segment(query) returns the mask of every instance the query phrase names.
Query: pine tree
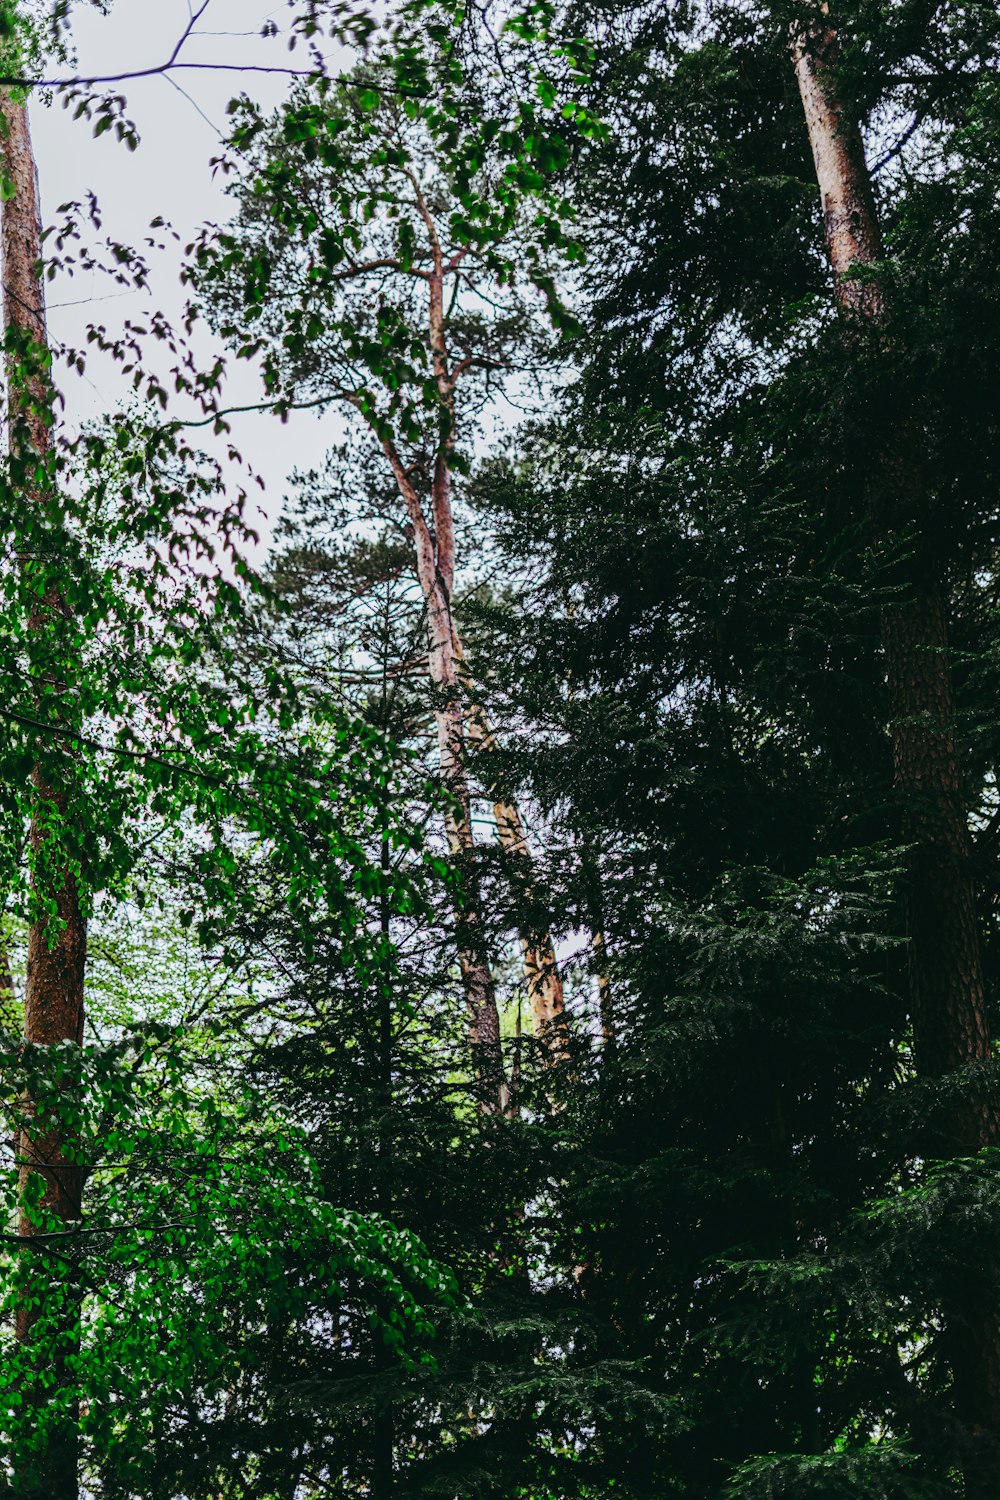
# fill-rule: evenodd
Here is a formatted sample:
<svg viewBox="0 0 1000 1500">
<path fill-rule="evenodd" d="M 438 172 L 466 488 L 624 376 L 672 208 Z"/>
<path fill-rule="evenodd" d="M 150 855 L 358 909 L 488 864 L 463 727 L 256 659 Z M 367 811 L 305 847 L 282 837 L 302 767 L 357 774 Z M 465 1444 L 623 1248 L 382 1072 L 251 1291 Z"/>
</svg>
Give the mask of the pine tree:
<svg viewBox="0 0 1000 1500">
<path fill-rule="evenodd" d="M 993 19 L 838 6 L 837 95 L 851 130 L 879 121 L 875 190 L 885 246 L 846 204 L 854 244 L 871 241 L 838 288 L 851 313 L 848 337 L 829 318 L 827 251 L 791 48 L 814 13 L 720 6 L 699 15 L 606 7 L 607 45 L 597 57 L 616 131 L 584 167 L 579 194 L 594 251 L 582 376 L 561 420 L 529 435 L 513 462 L 485 468 L 479 486 L 511 561 L 511 605 L 480 623 L 496 701 L 536 727 L 534 744 L 509 760 L 559 826 L 567 854 L 561 900 L 580 921 L 586 910 L 585 850 L 600 848 L 621 1057 L 608 1055 L 582 1136 L 594 1154 L 565 1221 L 608 1227 L 576 1253 L 584 1302 L 603 1311 L 614 1346 L 644 1361 L 679 1415 L 675 1431 L 639 1441 L 639 1404 L 601 1433 L 610 1473 L 640 1493 L 736 1494 L 947 1493 L 978 1490 L 996 1467 L 984 1404 L 995 1289 L 989 1245 L 997 1223 L 989 1158 L 955 1159 L 987 1138 L 947 1124 L 988 1114 L 994 1087 L 982 1008 L 968 1047 L 925 1043 L 908 971 L 927 986 L 941 979 L 941 948 L 920 957 L 933 929 L 907 930 L 902 908 L 948 878 L 983 880 L 965 820 L 992 802 L 992 768 L 979 758 L 992 639 L 975 596 L 992 589 L 995 507 L 979 469 L 992 473 L 996 410 L 985 372 L 996 334 L 983 253 L 996 209 L 980 177 L 993 101 L 977 70 L 997 45 Z M 964 655 L 953 655 L 957 702 L 947 730 L 891 687 L 891 631 L 920 593 L 923 566 L 932 566 Z M 900 782 L 900 754 L 926 734 L 954 754 L 949 809 L 964 852 L 956 865 L 921 854 L 913 795 Z M 983 885 L 962 906 L 969 941 L 993 952 Z M 857 162 L 857 141 L 843 125 L 827 154 Z M 951 666 L 939 643 L 916 654 L 931 676 Z M 942 61 L 961 45 L 971 66 L 944 83 Z M 862 330 L 882 287 L 892 303 L 877 331 Z M 798 53 L 799 72 L 816 62 L 815 39 Z M 924 780 L 917 818 L 932 815 Z M 928 1172 L 925 1153 L 954 1158 Z"/>
</svg>

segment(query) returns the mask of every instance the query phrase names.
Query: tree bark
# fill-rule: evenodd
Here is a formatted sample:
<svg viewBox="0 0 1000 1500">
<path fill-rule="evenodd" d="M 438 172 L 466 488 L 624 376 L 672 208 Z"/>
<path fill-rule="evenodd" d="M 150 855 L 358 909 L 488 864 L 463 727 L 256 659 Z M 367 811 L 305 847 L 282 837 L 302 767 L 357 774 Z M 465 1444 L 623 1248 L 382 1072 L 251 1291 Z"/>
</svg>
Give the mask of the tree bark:
<svg viewBox="0 0 1000 1500">
<path fill-rule="evenodd" d="M 819 187 L 828 252 L 835 279 L 834 294 L 842 310 L 882 321 L 887 311 L 882 283 L 853 274 L 879 260 L 882 253 L 882 240 L 860 131 L 843 107 L 836 84 L 837 36 L 827 22 L 826 4 L 816 6 L 816 24 L 807 32 L 793 34 L 792 53 Z"/>
<path fill-rule="evenodd" d="M 606 1050 L 613 1048 L 616 1044 L 617 1036 L 612 999 L 612 990 L 608 961 L 606 937 L 602 926 L 594 925 L 591 935 L 591 943 L 594 960 L 594 969 L 597 985 L 602 1037 L 603 1044 Z"/>
<path fill-rule="evenodd" d="M 455 652 L 451 597 L 454 562 L 448 539 L 450 534 L 450 506 L 446 504 L 447 466 L 439 464 L 434 479 L 434 510 L 437 521 L 433 535 L 416 490 L 391 441 L 383 442 L 415 534 L 418 577 L 427 610 L 429 676 L 435 696 L 434 710 L 441 777 L 452 801 L 444 816 L 449 847 L 462 875 L 463 891 L 456 913 L 457 947 L 469 1022 L 470 1043 L 481 1108 L 485 1114 L 505 1113 L 510 1102 L 503 1064 L 498 1011 L 483 919 L 477 851 L 473 834 L 462 705 Z"/>
<path fill-rule="evenodd" d="M 39 193 L 26 106 L 6 93 L 0 103 L 3 119 L 2 162 L 14 194 L 3 205 L 0 221 L 7 344 L 9 447 L 12 464 L 31 500 L 41 504 L 46 496 L 28 477 L 45 469 L 51 449 L 51 407 L 44 294 L 39 272 L 42 249 Z M 82 1042 L 86 925 L 75 875 L 68 858 L 54 872 L 52 852 L 66 804 L 50 745 L 46 745 L 34 769 L 35 809 L 29 838 L 34 856 L 46 853 L 46 888 L 36 894 L 54 900 L 55 912 L 33 922 L 29 935 L 24 1027 L 25 1041 L 40 1048 Z M 83 1175 L 63 1126 L 38 1120 L 35 1102 L 28 1098 L 20 1141 L 22 1205 L 33 1176 L 42 1178 L 41 1210 L 70 1225 L 80 1219 Z M 19 1492 L 55 1500 L 76 1500 L 78 1419 L 71 1402 L 58 1417 L 48 1416 L 46 1440 Z M 39 1381 L 33 1394 L 36 1404 L 69 1383 L 68 1364 L 78 1340 L 79 1304 L 71 1283 L 62 1288 L 63 1314 L 45 1321 L 47 1349 L 37 1351 Z M 56 637 L 67 610 L 55 579 L 48 579 L 30 619 L 31 631 L 37 639 Z M 30 1345 L 40 1321 L 40 1311 L 25 1304 L 17 1315 L 17 1339 Z M 39 1292 L 47 1286 L 45 1252 L 29 1251 L 28 1285 L 39 1275 Z M 28 1239 L 38 1232 L 33 1216 L 22 1206 L 19 1232 Z"/>
<path fill-rule="evenodd" d="M 533 1034 L 541 1040 L 553 1063 L 567 1056 L 569 1037 L 563 986 L 550 931 L 536 929 L 523 921 L 519 926 L 524 975 L 533 1022 Z M 533 886 L 532 861 L 523 820 L 516 802 L 498 795 L 493 798 L 494 819 L 500 846 L 524 872 L 529 897 Z M 465 692 L 464 707 L 471 745 L 479 755 L 495 748 L 495 737 L 482 706 L 475 698 L 460 636 L 456 632 L 454 645 L 460 679 Z"/>
<path fill-rule="evenodd" d="M 457 946 L 468 1015 L 473 1066 L 483 1113 L 506 1114 L 511 1100 L 503 1063 L 499 1018 L 483 916 L 478 859 L 473 832 L 464 723 L 456 657 L 452 600 L 455 566 L 455 531 L 451 500 L 451 456 L 454 446 L 455 408 L 455 377 L 449 368 L 444 301 L 446 267 L 436 226 L 416 176 L 408 173 L 427 232 L 433 268 L 428 275 L 428 332 L 433 372 L 440 405 L 441 432 L 432 470 L 429 518 L 425 513 L 414 483 L 391 439 L 383 436 L 382 443 L 414 531 L 418 580 L 426 604 L 429 650 L 429 674 L 435 697 L 435 714 L 441 775 L 452 800 L 445 820 L 449 847 L 463 878 L 462 900 L 456 910 Z"/>
<path fill-rule="evenodd" d="M 922 1075 L 935 1078 L 991 1056 L 971 844 L 954 737 L 956 711 L 949 658 L 945 580 L 927 542 L 918 535 L 904 576 L 894 575 L 901 599 L 884 610 L 882 630 L 891 711 L 894 775 L 906 835 L 912 842 L 904 893 L 907 924 L 909 985 L 917 1064 Z M 824 6 L 814 32 L 793 41 L 793 52 L 822 202 L 836 297 L 843 312 L 876 328 L 886 324 L 889 308 L 879 280 L 859 280 L 851 274 L 871 264 L 881 255 L 881 237 L 859 129 L 843 108 L 836 87 L 837 36 L 828 26 Z M 873 489 L 876 528 L 890 533 L 919 520 L 924 482 L 918 467 L 897 433 Z M 975 1149 L 996 1139 L 996 1122 L 991 1112 L 981 1108 L 954 1125 L 952 1146 Z"/>
<path fill-rule="evenodd" d="M 873 486 L 872 521 L 880 535 L 911 533 L 910 557 L 892 576 L 898 599 L 883 612 L 882 635 L 890 704 L 894 779 L 904 835 L 908 843 L 903 895 L 906 926 L 909 999 L 917 1074 L 935 1080 L 990 1058 L 991 1048 L 970 837 L 955 739 L 956 711 L 948 647 L 946 578 L 931 541 L 919 533 L 927 480 L 914 456 L 920 446 L 898 432 L 891 437 Z M 881 258 L 882 242 L 860 131 L 841 100 L 837 84 L 838 41 L 825 5 L 816 5 L 813 25 L 792 37 L 792 51 L 819 187 L 836 300 L 852 331 L 887 329 L 890 308 L 879 276 L 858 276 Z M 965 1298 L 945 1310 L 957 1408 L 969 1431 L 1000 1439 L 1000 1319 L 994 1296 L 984 1295 L 973 1309 Z M 961 1155 L 997 1141 L 997 1121 L 992 1106 L 974 1099 L 949 1110 L 937 1138 L 935 1155 Z M 967 1474 L 969 1493 L 983 1494 L 970 1470 Z"/>
<path fill-rule="evenodd" d="M 611 1054 L 617 1043 L 617 1030 L 605 927 L 604 903 L 602 898 L 601 881 L 597 851 L 588 841 L 583 852 L 585 874 L 588 890 L 587 899 L 594 973 L 597 985 L 602 1041 L 605 1052 Z"/>
</svg>

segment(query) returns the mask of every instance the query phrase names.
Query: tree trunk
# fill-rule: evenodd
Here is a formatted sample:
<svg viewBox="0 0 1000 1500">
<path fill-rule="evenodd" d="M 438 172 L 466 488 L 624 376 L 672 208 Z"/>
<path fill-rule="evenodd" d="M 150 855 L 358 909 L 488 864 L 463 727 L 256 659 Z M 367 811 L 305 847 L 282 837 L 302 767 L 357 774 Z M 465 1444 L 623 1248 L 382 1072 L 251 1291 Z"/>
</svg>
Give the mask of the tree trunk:
<svg viewBox="0 0 1000 1500">
<path fill-rule="evenodd" d="M 946 579 L 931 542 L 918 534 L 925 480 L 913 455 L 920 447 L 898 432 L 890 443 L 873 486 L 873 524 L 888 536 L 918 527 L 911 559 L 892 577 L 900 599 L 884 610 L 882 632 L 890 703 L 894 778 L 908 852 L 903 894 L 908 946 L 908 983 L 917 1072 L 932 1080 L 989 1058 L 991 1050 L 969 830 L 954 736 L 956 711 L 948 650 Z M 859 128 L 842 103 L 836 83 L 837 41 L 824 5 L 817 5 L 813 28 L 792 37 L 792 53 L 815 164 L 837 303 L 856 330 L 886 325 L 889 311 L 884 287 L 877 276 L 857 276 L 881 257 L 881 236 Z M 985 1295 L 971 1311 L 967 1301 L 946 1309 L 957 1408 L 971 1433 L 987 1432 L 1000 1439 L 1000 1320 L 993 1296 Z M 995 1112 L 980 1100 L 950 1110 L 934 1154 L 965 1154 L 997 1140 Z M 969 1493 L 983 1493 L 969 1472 Z"/>
<path fill-rule="evenodd" d="M 478 857 L 473 834 L 462 708 L 453 650 L 450 602 L 439 581 L 430 584 L 428 605 L 430 626 L 429 671 L 436 698 L 435 712 L 441 774 L 452 801 L 445 818 L 449 847 L 462 875 L 462 901 L 456 912 L 459 957 L 470 1021 L 470 1038 L 480 1090 L 480 1103 L 486 1113 L 504 1112 L 508 1103 L 508 1091 L 503 1072 L 499 1020 L 482 911 Z"/>
<path fill-rule="evenodd" d="M 917 1066 L 922 1075 L 935 1078 L 991 1056 L 969 831 L 954 738 L 955 706 L 949 657 L 945 584 L 938 561 L 918 535 L 906 576 L 895 575 L 901 599 L 884 610 L 882 631 L 891 708 L 894 773 L 906 835 L 912 842 L 904 893 L 907 922 L 909 983 Z M 843 311 L 870 324 L 883 325 L 889 312 L 881 283 L 855 279 L 851 273 L 870 265 L 881 253 L 881 240 L 859 130 L 841 106 L 835 83 L 836 36 L 826 24 L 825 19 L 811 36 L 794 40 L 793 53 L 819 184 L 837 300 Z M 898 434 L 874 489 L 875 525 L 890 533 L 918 519 L 924 481 Z M 952 1146 L 975 1150 L 997 1137 L 993 1113 L 980 1108 L 954 1124 Z"/>
<path fill-rule="evenodd" d="M 434 708 L 441 776 L 452 801 L 444 816 L 449 847 L 462 876 L 462 897 L 456 909 L 457 947 L 468 1015 L 471 1050 L 481 1109 L 488 1114 L 506 1113 L 510 1100 L 503 1064 L 498 1011 L 483 918 L 477 853 L 473 833 L 462 706 L 455 651 L 451 598 L 454 555 L 447 550 L 447 534 L 441 520 L 450 521 L 446 495 L 440 496 L 447 479 L 446 466 L 439 465 L 435 478 L 435 516 L 442 515 L 432 534 L 413 484 L 390 440 L 383 444 L 415 532 L 418 577 L 427 610 L 429 675 L 435 699 Z"/>
<path fill-rule="evenodd" d="M 881 321 L 887 309 L 881 282 L 853 274 L 880 259 L 882 242 L 860 130 L 844 109 L 836 86 L 837 38 L 826 19 L 826 5 L 817 5 L 817 23 L 810 32 L 793 35 L 792 52 L 819 187 L 828 252 L 835 279 L 834 293 L 841 309 Z"/>
<path fill-rule="evenodd" d="M 617 1031 L 605 928 L 605 920 L 598 855 L 589 840 L 585 844 L 583 855 L 593 960 L 593 970 L 597 985 L 602 1040 L 605 1051 L 610 1054 L 617 1044 Z"/>
<path fill-rule="evenodd" d="M 1 100 L 4 128 L 1 146 L 4 171 L 15 192 L 1 209 L 8 386 L 9 445 L 12 469 L 38 504 L 50 497 L 34 487 L 51 450 L 50 430 L 52 398 L 48 375 L 44 296 L 39 270 L 42 248 L 38 184 L 25 105 L 7 95 Z M 59 751 L 50 743 L 42 747 L 33 775 L 36 809 L 29 838 L 35 856 L 46 850 L 46 889 L 38 894 L 54 899 L 55 913 L 34 921 L 29 936 L 24 1028 L 25 1041 L 41 1048 L 82 1042 L 86 928 L 75 876 L 68 860 L 53 871 L 52 849 L 66 802 L 54 765 Z M 23 1306 L 17 1315 L 17 1337 L 28 1345 L 44 1325 L 44 1345 L 36 1353 L 40 1378 L 32 1396 L 36 1411 L 44 1403 L 46 1390 L 64 1393 L 70 1383 L 67 1367 L 78 1342 L 79 1302 L 69 1277 L 56 1294 L 48 1285 L 55 1264 L 43 1252 L 29 1251 L 26 1288 L 38 1280 L 36 1292 L 61 1301 L 63 1310 L 52 1319 L 50 1307 Z M 27 1098 L 20 1140 L 22 1204 L 33 1177 L 42 1178 L 41 1211 L 68 1225 L 80 1219 L 83 1175 L 62 1125 L 36 1120 L 35 1102 Z M 77 1497 L 77 1414 L 71 1402 L 56 1418 L 50 1410 L 43 1425 L 46 1435 L 19 1492 L 61 1500 Z M 57 639 L 66 608 L 55 580 L 49 579 L 33 612 L 30 624 L 46 658 L 45 637 Z M 33 1216 L 22 1206 L 19 1233 L 27 1238 L 38 1232 Z"/>
<path fill-rule="evenodd" d="M 602 1039 L 605 1050 L 613 1048 L 616 1043 L 617 1034 L 612 1001 L 612 990 L 608 960 L 606 939 L 603 927 L 595 925 L 592 930 L 591 937 L 595 976 L 597 983 Z"/>
<path fill-rule="evenodd" d="M 544 1044 L 553 1063 L 566 1057 L 569 1038 L 563 987 L 551 935 L 548 930 L 535 930 L 529 923 L 521 923 L 519 928 L 524 974 L 533 1022 L 533 1032 Z M 522 817 L 516 803 L 498 795 L 493 800 L 494 819 L 501 847 L 522 870 L 529 898 L 533 889 L 532 860 Z M 459 675 L 465 692 L 464 708 L 471 743 L 478 755 L 495 748 L 495 738 L 481 704 L 475 699 L 461 639 L 456 632 L 454 643 Z"/>
<path fill-rule="evenodd" d="M 465 733 L 454 641 L 452 602 L 455 567 L 455 532 L 451 501 L 451 455 L 454 447 L 455 377 L 449 372 L 444 303 L 445 265 L 436 226 L 416 176 L 409 173 L 428 234 L 434 270 L 428 274 L 428 334 L 435 383 L 440 403 L 441 433 L 432 471 L 429 519 L 391 438 L 381 439 L 414 531 L 418 579 L 426 605 L 429 647 L 429 672 L 434 698 L 441 775 L 452 800 L 445 821 L 450 850 L 462 875 L 462 898 L 456 910 L 457 945 L 468 1014 L 473 1067 L 483 1113 L 506 1114 L 511 1100 L 503 1064 L 499 1019 L 482 909 L 479 867 L 472 825 Z"/>
</svg>

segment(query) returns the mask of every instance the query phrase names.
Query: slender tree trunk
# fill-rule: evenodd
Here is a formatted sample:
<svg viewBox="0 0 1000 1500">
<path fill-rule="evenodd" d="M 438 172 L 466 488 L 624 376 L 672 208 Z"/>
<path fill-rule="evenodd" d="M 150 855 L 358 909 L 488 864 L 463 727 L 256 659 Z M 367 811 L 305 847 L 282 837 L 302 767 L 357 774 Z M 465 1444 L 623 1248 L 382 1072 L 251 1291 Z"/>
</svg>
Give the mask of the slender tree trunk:
<svg viewBox="0 0 1000 1500">
<path fill-rule="evenodd" d="M 445 265 L 436 226 L 416 176 L 410 176 L 430 242 L 433 270 L 428 276 L 428 331 L 434 377 L 440 402 L 442 429 L 432 473 L 429 517 L 391 439 L 383 437 L 383 445 L 414 530 L 418 578 L 427 609 L 430 681 L 435 695 L 435 713 L 441 774 L 453 802 L 445 818 L 449 847 L 463 877 L 462 901 L 456 911 L 457 945 L 469 1020 L 470 1040 L 481 1110 L 490 1115 L 508 1111 L 511 1093 L 504 1072 L 498 1011 L 482 907 L 478 857 L 473 833 L 464 723 L 456 656 L 452 598 L 455 570 L 455 531 L 451 500 L 451 456 L 454 448 L 455 376 L 449 371 L 444 304 Z"/>
<path fill-rule="evenodd" d="M 606 1052 L 610 1052 L 617 1043 L 617 1031 L 605 928 L 605 918 L 601 887 L 601 879 L 597 854 L 588 841 L 584 850 L 584 861 L 594 972 L 597 984 L 602 1041 Z"/>
<path fill-rule="evenodd" d="M 11 468 L 15 477 L 40 504 L 46 497 L 30 477 L 45 466 L 50 452 L 51 390 L 48 379 L 44 293 L 39 274 L 42 246 L 37 176 L 25 105 L 7 95 L 1 100 L 4 126 L 1 148 L 5 175 L 15 191 L 1 210 Z M 34 922 L 29 934 L 24 1030 L 26 1042 L 43 1048 L 82 1042 L 86 928 L 75 875 L 68 861 L 53 872 L 52 846 L 59 838 L 58 822 L 65 810 L 65 797 L 53 765 L 59 752 L 50 744 L 43 746 L 33 773 L 36 809 L 29 839 L 36 859 L 45 850 L 46 893 L 54 902 L 56 912 Z M 37 1121 L 34 1101 L 27 1099 L 20 1141 L 22 1196 L 35 1175 L 42 1179 L 41 1211 L 68 1225 L 80 1219 L 83 1175 L 61 1124 Z M 45 1390 L 66 1392 L 69 1362 L 77 1345 L 79 1304 L 73 1286 L 61 1288 L 63 1312 L 53 1320 L 47 1310 L 24 1305 L 17 1316 L 17 1337 L 29 1344 L 45 1318 L 47 1370 L 40 1367 L 36 1402 L 43 1402 Z M 77 1495 L 77 1417 L 71 1402 L 57 1419 L 49 1410 L 45 1425 L 48 1436 L 20 1492 L 54 1500 L 74 1500 Z M 47 580 L 31 618 L 34 636 L 43 642 L 57 637 L 66 608 L 55 581 Z M 38 1273 L 40 1290 L 46 1282 L 46 1256 L 30 1251 L 29 1282 Z M 19 1233 L 27 1238 L 38 1232 L 34 1217 L 22 1208 Z"/>
<path fill-rule="evenodd" d="M 534 1035 L 544 1043 L 552 1060 L 556 1061 L 566 1056 L 569 1037 L 563 986 L 550 932 L 533 928 L 529 923 L 522 922 L 519 927 L 524 975 L 532 1017 Z M 522 817 L 516 803 L 497 794 L 493 801 L 494 820 L 501 847 L 523 871 L 526 894 L 530 897 L 534 885 L 531 854 Z M 475 698 L 460 636 L 456 632 L 454 646 L 460 678 L 465 691 L 464 708 L 471 746 L 480 754 L 495 749 L 495 737 L 481 704 Z"/>
<path fill-rule="evenodd" d="M 469 1021 L 470 1041 L 481 1106 L 485 1113 L 505 1113 L 509 1104 L 509 1089 L 504 1073 L 498 1012 L 483 917 L 477 852 L 473 835 L 463 714 L 455 650 L 451 597 L 454 551 L 449 551 L 450 509 L 440 493 L 447 479 L 447 466 L 439 465 L 435 480 L 435 516 L 441 516 L 432 534 L 417 492 L 391 441 L 383 443 L 415 532 L 418 577 L 427 610 L 429 675 L 435 699 L 434 708 L 441 776 L 452 802 L 444 817 L 449 847 L 463 877 L 462 898 L 456 910 L 457 947 Z"/>
<path fill-rule="evenodd" d="M 462 902 L 456 913 L 459 957 L 470 1020 L 470 1038 L 481 1090 L 481 1105 L 486 1112 L 505 1112 L 509 1101 L 502 1060 L 499 1019 L 482 910 L 478 857 L 473 834 L 462 707 L 453 649 L 450 601 L 439 580 L 434 580 L 429 589 L 430 645 L 429 661 L 431 682 L 437 698 L 435 712 L 441 773 L 452 802 L 446 813 L 446 829 L 451 852 L 463 876 Z"/>
<path fill-rule="evenodd" d="M 595 925 L 591 933 L 591 943 L 594 961 L 594 969 L 597 985 L 602 1038 L 605 1049 L 614 1047 L 617 1035 L 612 1000 L 612 990 L 608 960 L 606 937 L 603 926 Z"/>
<path fill-rule="evenodd" d="M 946 579 L 930 540 L 918 534 L 926 482 L 913 455 L 920 448 L 899 432 L 892 436 L 873 486 L 873 523 L 890 538 L 917 527 L 911 558 L 893 576 L 899 599 L 884 610 L 882 630 L 891 715 L 894 775 L 905 835 L 910 844 L 903 893 L 908 943 L 908 979 L 917 1071 L 932 1080 L 989 1058 L 991 1050 L 970 837 L 954 736 L 956 712 L 948 648 Z M 812 28 L 792 38 L 792 53 L 816 169 L 837 302 L 852 329 L 882 328 L 889 314 L 885 289 L 877 276 L 858 275 L 881 257 L 881 236 L 859 128 L 842 103 L 836 83 L 837 40 L 824 6 L 817 5 Z M 980 1296 L 945 1309 L 958 1410 L 970 1431 L 1000 1437 L 1000 1322 L 995 1297 L 980 1286 Z M 976 1100 L 952 1110 L 938 1139 L 937 1154 L 965 1154 L 997 1140 L 996 1118 L 992 1108 Z M 969 1494 L 986 1494 L 968 1474 Z"/>
</svg>

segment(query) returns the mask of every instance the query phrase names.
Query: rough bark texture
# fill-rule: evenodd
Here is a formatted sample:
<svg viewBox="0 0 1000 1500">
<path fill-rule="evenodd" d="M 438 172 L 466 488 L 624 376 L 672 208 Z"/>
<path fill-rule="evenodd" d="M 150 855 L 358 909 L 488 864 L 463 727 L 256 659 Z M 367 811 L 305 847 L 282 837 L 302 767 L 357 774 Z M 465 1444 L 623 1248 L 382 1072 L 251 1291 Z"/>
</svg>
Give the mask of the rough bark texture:
<svg viewBox="0 0 1000 1500">
<path fill-rule="evenodd" d="M 847 118 L 838 93 L 833 69 L 836 63 L 837 36 L 823 20 L 809 35 L 795 35 L 791 46 L 819 186 L 828 251 L 835 278 L 835 294 L 842 309 L 881 319 L 885 311 L 883 292 L 878 281 L 856 276 L 857 271 L 877 261 L 882 253 L 881 236 L 860 132 Z M 826 6 L 816 8 L 825 19 Z"/>
<path fill-rule="evenodd" d="M 895 781 L 906 834 L 913 844 L 904 891 L 907 920 L 909 985 L 918 1067 L 923 1076 L 938 1077 L 991 1056 L 969 831 L 954 738 L 955 706 L 949 657 L 945 583 L 936 560 L 918 536 L 905 576 L 896 576 L 901 599 L 883 612 L 883 636 L 890 700 Z M 851 279 L 850 273 L 878 258 L 881 240 L 859 129 L 843 110 L 835 87 L 836 37 L 824 21 L 811 37 L 795 39 L 793 53 L 822 201 L 836 296 L 844 311 L 879 326 L 887 320 L 888 308 L 881 284 Z M 875 527 L 890 532 L 911 522 L 920 509 L 924 482 L 912 454 L 901 451 L 906 437 L 899 433 L 872 488 Z M 975 1123 L 956 1121 L 954 1145 L 974 1149 L 996 1138 L 995 1122 L 989 1112 L 977 1111 Z"/>
<path fill-rule="evenodd" d="M 521 923 L 519 934 L 522 949 L 523 969 L 532 1017 L 534 1035 L 543 1041 L 554 1061 L 567 1055 L 568 1032 L 563 985 L 550 933 Z M 513 801 L 497 796 L 493 801 L 494 820 L 501 848 L 525 871 L 529 895 L 532 887 L 532 858 L 520 809 Z M 474 698 L 461 638 L 456 634 L 454 644 L 460 678 L 465 691 L 464 709 L 471 745 L 478 755 L 495 749 L 495 737 L 481 704 Z"/>
<path fill-rule="evenodd" d="M 44 293 L 38 271 L 42 248 L 37 177 L 25 104 L 6 96 L 1 99 L 5 128 L 0 146 L 5 173 L 16 191 L 3 206 L 0 230 L 2 237 L 5 323 L 9 339 L 20 347 L 20 358 L 8 357 L 10 449 L 13 456 L 45 458 L 50 448 L 50 395 L 40 364 L 37 376 L 31 373 L 32 362 L 47 347 Z M 74 875 L 67 868 L 55 896 L 58 918 L 35 921 L 29 935 L 24 1027 L 25 1041 L 42 1047 L 82 1041 L 86 928 Z M 80 1166 L 67 1159 L 67 1141 L 59 1128 L 29 1128 L 19 1134 L 22 1191 L 34 1173 L 43 1178 L 42 1208 L 68 1223 L 80 1218 L 83 1179 Z M 61 1500 L 77 1496 L 77 1423 L 72 1410 L 55 1426 L 41 1461 L 41 1472 L 25 1477 L 19 1492 Z M 77 1306 L 71 1290 L 46 1372 L 56 1385 L 76 1339 Z M 63 793 L 40 761 L 33 774 L 38 807 L 63 808 Z M 31 623 L 40 634 L 64 613 L 64 604 L 54 583 L 36 608 Z M 23 1342 L 30 1341 L 38 1314 L 25 1307 L 17 1316 L 17 1336 Z M 42 812 L 32 822 L 31 847 L 38 852 L 47 836 L 47 820 Z M 30 1216 L 22 1210 L 19 1233 L 30 1238 L 38 1231 Z M 32 1099 L 25 1100 L 26 1124 L 36 1113 Z"/>
<path fill-rule="evenodd" d="M 907 562 L 893 578 L 900 600 L 884 610 L 882 631 L 891 710 L 894 775 L 905 837 L 910 844 L 903 893 L 908 943 L 909 996 L 918 1074 L 933 1080 L 989 1058 L 991 1048 L 969 830 L 954 735 L 956 713 L 948 648 L 946 581 L 931 542 L 918 535 Z M 837 38 L 822 4 L 811 32 L 792 39 L 792 51 L 815 165 L 838 304 L 856 328 L 886 325 L 890 308 L 880 281 L 852 275 L 880 258 L 881 238 L 859 128 L 843 107 L 836 85 Z M 947 1345 L 955 1381 L 957 1408 L 969 1432 L 1000 1438 L 1000 1319 L 992 1292 L 983 1287 L 946 1309 Z M 895 433 L 873 484 L 873 525 L 888 536 L 920 519 L 926 482 L 914 457 L 920 446 Z M 934 1143 L 935 1155 L 962 1154 L 997 1140 L 993 1109 L 973 1099 L 949 1111 Z M 966 1471 L 968 1494 L 986 1494 L 974 1472 L 981 1460 L 972 1456 Z"/>
</svg>

